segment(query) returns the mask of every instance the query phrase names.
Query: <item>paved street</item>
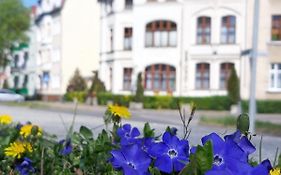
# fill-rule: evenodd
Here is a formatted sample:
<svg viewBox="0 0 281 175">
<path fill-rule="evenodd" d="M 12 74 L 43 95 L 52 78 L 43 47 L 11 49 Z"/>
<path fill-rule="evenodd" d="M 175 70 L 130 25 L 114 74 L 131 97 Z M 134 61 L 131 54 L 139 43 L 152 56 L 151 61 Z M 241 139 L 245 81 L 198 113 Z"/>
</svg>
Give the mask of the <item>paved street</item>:
<svg viewBox="0 0 281 175">
<path fill-rule="evenodd" d="M 52 134 L 55 134 L 62 138 L 65 136 L 67 129 L 70 125 L 72 121 L 73 117 L 73 110 L 61 109 L 40 109 L 33 109 L 25 107 L 13 107 L 4 105 L 0 105 L 0 114 L 9 114 L 14 117 L 14 121 L 22 122 L 23 123 L 27 121 L 40 125 L 44 130 Z M 133 116 L 129 122 L 134 126 L 142 127 L 145 122 L 150 122 L 152 127 L 155 128 L 158 134 L 165 130 L 167 125 L 178 127 L 179 129 L 178 133 L 182 135 L 181 122 L 178 113 L 175 111 L 157 111 L 147 110 L 143 111 L 141 110 L 132 112 Z M 78 107 L 75 123 L 75 130 L 79 129 L 79 125 L 84 125 L 92 129 L 96 135 L 104 128 L 103 122 L 103 118 L 104 108 L 94 108 L 90 111 L 82 110 Z M 202 136 L 212 132 L 215 132 L 223 134 L 232 132 L 233 131 L 220 128 L 209 127 L 198 125 L 198 120 L 195 115 L 195 119 L 191 125 L 192 132 L 189 139 L 191 145 L 195 145 L 200 143 L 200 139 Z M 273 160 L 277 146 L 281 147 L 281 138 L 269 136 L 263 136 L 263 146 L 262 150 L 263 154 L 263 158 L 269 157 Z M 255 137 L 253 141 L 255 145 L 259 145 L 259 137 Z M 254 156 L 257 157 L 257 154 Z M 125 123 L 126 121 L 122 122 Z"/>
</svg>

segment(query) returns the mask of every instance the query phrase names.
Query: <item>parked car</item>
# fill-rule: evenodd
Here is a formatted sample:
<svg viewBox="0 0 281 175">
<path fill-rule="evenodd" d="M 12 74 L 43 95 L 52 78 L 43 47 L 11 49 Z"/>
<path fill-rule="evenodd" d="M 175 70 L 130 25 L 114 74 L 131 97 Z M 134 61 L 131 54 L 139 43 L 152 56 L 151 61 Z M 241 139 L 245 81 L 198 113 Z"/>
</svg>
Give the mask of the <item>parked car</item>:
<svg viewBox="0 0 281 175">
<path fill-rule="evenodd" d="M 25 100 L 24 96 L 20 95 L 21 94 L 16 94 L 16 93 L 10 90 L 6 89 L 0 89 L 0 101 L 6 101 L 19 102 L 23 102 Z"/>
</svg>

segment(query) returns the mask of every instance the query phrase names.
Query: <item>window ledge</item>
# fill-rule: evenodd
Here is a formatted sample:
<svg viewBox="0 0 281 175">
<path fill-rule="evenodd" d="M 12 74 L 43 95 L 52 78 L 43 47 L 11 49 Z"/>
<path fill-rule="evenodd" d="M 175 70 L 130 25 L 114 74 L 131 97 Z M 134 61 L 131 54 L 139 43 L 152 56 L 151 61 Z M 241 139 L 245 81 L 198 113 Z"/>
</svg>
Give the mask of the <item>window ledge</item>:
<svg viewBox="0 0 281 175">
<path fill-rule="evenodd" d="M 270 93 L 281 93 L 281 89 L 269 89 L 265 92 Z"/>
<path fill-rule="evenodd" d="M 270 41 L 266 44 L 276 46 L 281 46 L 281 41 Z"/>
<path fill-rule="evenodd" d="M 169 49 L 175 49 L 178 47 L 176 46 L 167 46 L 159 47 L 161 46 L 158 47 L 154 46 L 156 47 L 151 46 L 153 47 L 149 46 L 146 46 L 143 48 L 148 49 L 166 49 L 164 48 Z"/>
</svg>

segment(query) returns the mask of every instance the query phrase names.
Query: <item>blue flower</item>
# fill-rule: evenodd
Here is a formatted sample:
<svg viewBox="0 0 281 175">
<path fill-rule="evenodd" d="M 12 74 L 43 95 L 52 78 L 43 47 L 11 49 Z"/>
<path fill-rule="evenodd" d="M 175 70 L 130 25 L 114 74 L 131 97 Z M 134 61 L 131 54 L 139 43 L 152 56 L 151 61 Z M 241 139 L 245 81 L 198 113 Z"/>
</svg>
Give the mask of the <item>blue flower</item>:
<svg viewBox="0 0 281 175">
<path fill-rule="evenodd" d="M 265 160 L 255 167 L 250 171 L 249 171 L 248 175 L 268 175 L 270 171 L 272 168 L 270 161 L 268 160 L 269 159 Z"/>
<path fill-rule="evenodd" d="M 142 149 L 146 152 L 148 152 L 148 150 L 154 142 L 154 138 L 139 138 L 141 139 L 137 139 L 136 142 L 141 148 Z"/>
<path fill-rule="evenodd" d="M 24 159 L 20 164 L 16 165 L 16 169 L 20 174 L 21 175 L 29 175 L 30 173 L 34 173 L 35 171 L 35 170 L 32 166 L 32 162 L 29 158 L 25 157 Z"/>
<path fill-rule="evenodd" d="M 120 150 L 115 150 L 111 151 L 112 158 L 110 160 L 112 164 L 115 169 L 120 169 L 123 171 L 124 175 L 144 175 L 148 174 L 148 168 L 151 162 L 151 159 L 148 154 L 141 149 L 137 144 L 133 144 L 133 145 L 122 146 Z"/>
<path fill-rule="evenodd" d="M 177 172 L 183 169 L 186 163 L 188 163 L 189 153 L 189 145 L 188 141 L 184 140 L 180 140 L 175 136 L 168 132 L 165 132 L 162 138 L 163 142 L 153 144 L 149 150 L 149 154 L 150 153 L 152 157 L 156 158 L 155 163 L 155 167 L 156 167 L 161 171 L 167 173 Z"/>
<path fill-rule="evenodd" d="M 117 133 L 117 134 L 121 139 L 120 144 L 123 145 L 127 145 L 135 143 L 136 139 L 140 134 L 139 130 L 135 127 L 133 128 L 132 129 L 130 124 L 124 124 L 122 128 L 118 128 Z"/>
<path fill-rule="evenodd" d="M 202 138 L 202 140 L 203 146 L 206 142 L 211 141 L 213 146 L 213 152 L 214 156 L 213 161 L 213 165 L 212 169 L 206 172 L 206 175 L 243 175 L 247 174 L 251 167 L 248 163 L 247 156 L 246 158 L 247 153 L 244 152 L 232 139 L 228 139 L 225 141 L 221 138 L 215 133 L 211 133 L 211 134 L 206 136 Z"/>
<path fill-rule="evenodd" d="M 64 156 L 65 156 L 71 153 L 73 148 L 71 143 L 71 139 L 66 139 L 68 140 L 63 140 L 59 141 L 59 144 L 63 145 L 63 147 L 60 151 L 59 153 Z"/>
<path fill-rule="evenodd" d="M 246 153 L 245 156 L 247 156 L 248 159 L 249 154 L 251 154 L 256 151 L 256 149 L 252 143 L 251 143 L 245 135 L 244 137 L 238 129 L 236 132 L 230 135 L 224 136 L 225 140 L 231 139 L 232 140 L 236 143 L 237 143 L 240 148 Z"/>
</svg>

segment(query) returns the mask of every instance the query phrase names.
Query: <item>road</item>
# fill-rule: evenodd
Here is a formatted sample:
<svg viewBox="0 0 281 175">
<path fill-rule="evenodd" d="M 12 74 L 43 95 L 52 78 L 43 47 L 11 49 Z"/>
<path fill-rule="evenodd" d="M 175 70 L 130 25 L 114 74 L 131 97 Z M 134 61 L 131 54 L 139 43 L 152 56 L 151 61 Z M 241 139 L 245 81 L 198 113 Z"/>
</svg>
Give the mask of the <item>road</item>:
<svg viewBox="0 0 281 175">
<path fill-rule="evenodd" d="M 16 107 L 12 106 L 0 105 L 0 114 L 8 114 L 12 116 L 14 121 L 24 123 L 29 121 L 42 127 L 44 131 L 45 131 L 51 134 L 56 134 L 60 139 L 66 136 L 67 130 L 71 124 L 73 119 L 73 111 L 60 110 L 50 109 L 40 109 L 33 109 L 26 107 Z M 123 121 L 123 123 L 129 123 L 141 129 L 145 122 L 150 122 L 151 126 L 156 129 L 156 133 L 159 134 L 165 130 L 166 126 L 171 126 L 179 128 L 178 134 L 182 136 L 182 127 L 180 119 L 178 114 L 176 111 L 172 112 L 164 111 L 160 112 L 150 111 L 140 111 L 142 110 L 132 112 L 132 118 L 127 121 Z M 96 136 L 101 130 L 105 127 L 103 123 L 103 110 L 94 110 L 90 112 L 80 111 L 78 108 L 75 120 L 74 130 L 78 130 L 81 125 L 91 128 Z M 190 145 L 195 145 L 200 144 L 200 138 L 205 135 L 214 132 L 218 133 L 222 135 L 226 133 L 230 133 L 234 130 L 221 128 L 202 126 L 198 124 L 198 120 L 195 115 L 195 119 L 191 123 L 190 127 L 192 131 L 189 139 Z M 262 158 L 264 159 L 267 158 L 274 159 L 275 152 L 277 147 L 281 148 L 281 137 L 263 136 Z M 260 136 L 256 136 L 253 140 L 254 145 L 258 148 Z M 253 156 L 257 159 L 258 155 L 256 152 Z"/>
</svg>

